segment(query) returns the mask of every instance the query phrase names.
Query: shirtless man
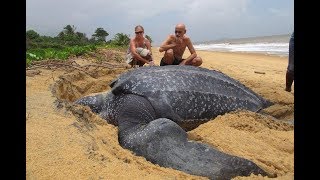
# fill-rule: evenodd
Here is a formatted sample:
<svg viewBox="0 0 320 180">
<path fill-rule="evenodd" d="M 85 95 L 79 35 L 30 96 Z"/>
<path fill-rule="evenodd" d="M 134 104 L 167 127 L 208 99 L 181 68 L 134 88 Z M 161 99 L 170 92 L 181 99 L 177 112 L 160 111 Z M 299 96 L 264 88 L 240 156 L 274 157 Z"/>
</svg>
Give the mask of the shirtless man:
<svg viewBox="0 0 320 180">
<path fill-rule="evenodd" d="M 148 39 L 144 37 L 144 28 L 140 25 L 139 25 L 135 27 L 135 32 L 136 36 L 135 37 L 130 39 L 130 43 L 129 46 L 126 56 L 128 65 L 129 63 L 133 68 L 135 65 L 139 65 L 139 67 L 143 66 L 144 64 L 148 64 L 153 67 L 154 63 L 151 50 L 151 43 Z"/>
<path fill-rule="evenodd" d="M 175 28 L 175 35 L 171 34 L 167 38 L 162 44 L 159 49 L 160 53 L 161 52 L 165 51 L 164 57 L 161 59 L 160 66 L 171 65 L 188 65 L 199 66 L 203 63 L 201 57 L 197 56 L 196 52 L 190 39 L 186 34 L 186 29 L 184 24 L 177 24 Z M 188 58 L 184 59 L 182 59 L 182 57 L 185 51 L 185 50 L 187 46 L 191 54 Z"/>
</svg>

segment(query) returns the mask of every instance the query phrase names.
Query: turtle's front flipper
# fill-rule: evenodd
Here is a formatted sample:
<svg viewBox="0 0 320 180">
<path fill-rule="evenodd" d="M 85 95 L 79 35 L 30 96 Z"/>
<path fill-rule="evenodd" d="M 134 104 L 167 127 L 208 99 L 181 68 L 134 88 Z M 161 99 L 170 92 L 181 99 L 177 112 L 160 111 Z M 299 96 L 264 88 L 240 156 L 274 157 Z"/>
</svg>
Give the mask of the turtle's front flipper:
<svg viewBox="0 0 320 180">
<path fill-rule="evenodd" d="M 159 164 L 160 166 L 167 167 L 183 171 L 190 174 L 208 177 L 212 179 L 230 179 L 236 176 L 248 176 L 252 173 L 256 174 L 267 175 L 265 171 L 260 168 L 254 163 L 248 160 L 238 157 L 229 155 L 221 152 L 207 145 L 195 142 L 191 142 L 187 140 L 187 133 L 179 126 L 174 122 L 165 118 L 161 118 L 155 119 L 155 113 L 150 103 L 143 97 L 132 95 L 125 95 L 127 96 L 121 100 L 124 100 L 119 107 L 122 111 L 117 116 L 119 128 L 119 141 L 121 146 L 134 152 L 138 155 L 142 156 L 153 163 Z"/>
<path fill-rule="evenodd" d="M 102 93 L 90 96 L 86 96 L 79 99 L 74 102 L 75 104 L 79 104 L 85 106 L 89 106 L 92 111 L 93 112 L 98 114 L 99 113 L 106 108 L 106 102 L 107 102 L 113 98 L 115 96 L 111 93 L 107 92 L 106 93 Z"/>
</svg>

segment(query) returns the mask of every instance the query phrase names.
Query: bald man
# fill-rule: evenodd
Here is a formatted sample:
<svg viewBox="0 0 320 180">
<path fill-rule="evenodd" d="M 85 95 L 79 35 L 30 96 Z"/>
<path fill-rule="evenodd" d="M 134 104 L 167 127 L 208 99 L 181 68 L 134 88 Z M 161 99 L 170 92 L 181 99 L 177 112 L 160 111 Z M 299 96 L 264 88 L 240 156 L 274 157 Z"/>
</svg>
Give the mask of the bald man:
<svg viewBox="0 0 320 180">
<path fill-rule="evenodd" d="M 168 36 L 166 40 L 162 43 L 159 49 L 160 53 L 165 51 L 164 57 L 162 58 L 160 62 L 160 66 L 171 65 L 188 65 L 199 66 L 203 63 L 201 57 L 197 56 L 196 52 L 190 39 L 186 34 L 186 29 L 185 25 L 181 23 L 182 24 L 177 24 L 175 28 L 175 34 L 172 34 Z M 191 54 L 191 55 L 185 59 L 181 59 L 184 53 L 187 46 L 189 50 Z"/>
</svg>

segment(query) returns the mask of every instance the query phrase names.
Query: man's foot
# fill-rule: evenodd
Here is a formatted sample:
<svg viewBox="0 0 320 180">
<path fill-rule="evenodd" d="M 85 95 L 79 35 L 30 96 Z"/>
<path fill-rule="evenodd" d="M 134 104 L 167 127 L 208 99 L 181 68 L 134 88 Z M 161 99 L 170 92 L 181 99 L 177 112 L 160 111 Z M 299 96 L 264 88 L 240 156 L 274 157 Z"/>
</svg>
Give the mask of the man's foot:
<svg viewBox="0 0 320 180">
<path fill-rule="evenodd" d="M 290 87 L 286 87 L 285 90 L 285 91 L 290 92 L 291 92 L 291 88 Z"/>
</svg>

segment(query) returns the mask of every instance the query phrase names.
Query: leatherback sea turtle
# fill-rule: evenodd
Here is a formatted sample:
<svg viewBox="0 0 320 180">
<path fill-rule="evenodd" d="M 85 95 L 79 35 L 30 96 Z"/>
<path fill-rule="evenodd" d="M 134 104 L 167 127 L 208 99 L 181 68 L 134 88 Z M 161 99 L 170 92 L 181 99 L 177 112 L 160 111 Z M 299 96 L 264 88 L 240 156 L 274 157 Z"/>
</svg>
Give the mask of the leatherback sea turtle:
<svg viewBox="0 0 320 180">
<path fill-rule="evenodd" d="M 92 111 L 98 114 L 104 119 L 111 124 L 118 125 L 119 142 L 122 147 L 131 150 L 137 155 L 142 156 L 153 163 L 157 164 L 164 167 L 170 167 L 190 174 L 204 176 L 214 179 L 229 179 L 236 176 L 248 176 L 252 173 L 256 174 L 267 175 L 267 173 L 251 161 L 224 153 L 219 151 L 213 147 L 200 143 L 188 140 L 186 131 L 194 128 L 201 124 L 210 120 L 219 115 L 239 109 L 246 109 L 255 112 L 272 104 L 260 96 L 237 81 L 220 72 L 199 67 L 189 66 L 154 66 L 152 67 L 141 67 L 124 73 L 111 83 L 111 91 L 92 96 L 83 97 L 76 101 L 77 104 L 86 105 L 90 107 Z"/>
</svg>

